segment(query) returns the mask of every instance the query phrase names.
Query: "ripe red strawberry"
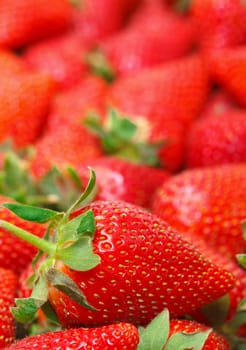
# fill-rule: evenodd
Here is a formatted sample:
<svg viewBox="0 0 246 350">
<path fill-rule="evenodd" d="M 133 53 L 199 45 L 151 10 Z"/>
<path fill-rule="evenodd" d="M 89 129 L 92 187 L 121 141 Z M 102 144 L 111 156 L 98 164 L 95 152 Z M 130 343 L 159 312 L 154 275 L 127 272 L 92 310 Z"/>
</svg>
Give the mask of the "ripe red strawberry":
<svg viewBox="0 0 246 350">
<path fill-rule="evenodd" d="M 100 42 L 96 51 L 89 56 L 89 60 L 95 69 L 104 74 L 104 69 L 108 70 L 108 73 L 115 76 L 132 74 L 160 63 L 173 60 L 183 56 L 191 51 L 195 41 L 195 37 L 193 27 L 189 17 L 183 17 L 172 11 L 167 11 L 161 3 L 156 6 L 151 2 L 136 12 L 136 19 L 134 15 L 129 24 L 122 30 Z M 175 37 L 170 35 L 171 32 L 176 33 Z"/>
<path fill-rule="evenodd" d="M 11 269 L 18 274 L 30 263 L 37 251 L 33 246 L 22 241 L 18 238 L 11 236 L 2 228 L 0 232 L 1 237 L 0 254 L 0 266 L 7 269 Z M 6 220 L 15 224 L 24 229 L 30 230 L 36 235 L 40 237 L 44 235 L 46 229 L 45 225 L 38 224 L 25 221 L 19 218 L 6 208 L 2 207 L 0 209 L 0 215 L 1 219 Z M 1 205 L 6 202 L 14 201 L 11 198 L 0 195 L 0 201 Z"/>
<path fill-rule="evenodd" d="M 85 46 L 77 36 L 73 32 L 69 32 L 58 37 L 47 39 L 28 46 L 28 47 L 24 54 L 24 59 L 28 66 L 32 69 L 50 74 L 58 83 L 60 88 L 68 88 L 80 82 L 87 73 L 88 69 L 83 57 L 87 51 Z"/>
<path fill-rule="evenodd" d="M 246 106 L 246 95 L 245 91 L 246 87 L 245 81 L 246 77 L 246 45 L 242 46 L 236 47 L 221 50 L 209 56 L 208 61 L 211 74 L 214 80 L 221 86 L 240 104 L 244 107 Z"/>
<path fill-rule="evenodd" d="M 9 50 L 5 49 L 0 49 L 0 66 L 1 76 L 5 75 L 4 76 L 8 75 L 12 76 L 18 74 L 26 73 L 27 71 L 27 67 L 24 61 L 21 56 L 17 56 L 16 54 Z"/>
<path fill-rule="evenodd" d="M 185 124 L 187 124 L 197 117 L 207 97 L 209 86 L 207 71 L 203 61 L 198 55 L 193 55 L 188 57 L 183 58 L 147 69 L 144 71 L 129 77 L 120 78 L 112 85 L 109 97 L 109 103 L 128 115 L 148 116 L 148 118 L 155 116 L 173 118 L 177 118 Z"/>
<path fill-rule="evenodd" d="M 152 167 L 141 164 L 137 164 L 114 156 L 105 156 L 90 160 L 89 160 L 82 166 L 78 168 L 78 173 L 82 179 L 87 179 L 87 181 L 81 181 L 85 184 L 88 180 L 88 166 L 92 167 L 95 171 L 97 175 L 97 191 L 95 199 L 100 200 L 121 200 L 144 207 L 149 207 L 153 195 L 158 187 L 170 176 L 168 172 L 160 168 Z"/>
<path fill-rule="evenodd" d="M 192 0 L 190 7 L 191 15 L 195 23 L 201 48 L 207 50 L 215 50 L 223 48 L 232 47 L 239 45 L 245 42 L 246 27 L 245 23 L 246 15 L 246 7 L 244 2 L 240 0 Z"/>
<path fill-rule="evenodd" d="M 227 293 L 234 286 L 234 279 L 230 273 L 215 265 L 205 258 L 169 226 L 163 221 L 142 208 L 120 201 L 99 201 L 72 211 L 93 192 L 93 185 L 96 175 L 92 172 L 91 180 L 88 185 L 87 190 L 69 210 L 66 214 L 58 213 L 54 211 L 8 204 L 7 207 L 19 214 L 22 218 L 46 221 L 53 217 L 58 224 L 57 229 L 49 239 L 57 241 L 57 249 L 54 242 L 49 242 L 31 236 L 32 243 L 38 246 L 51 257 L 39 266 L 40 275 L 37 284 L 34 288 L 30 299 L 20 299 L 16 301 L 15 317 L 22 322 L 31 319 L 35 314 L 35 307 L 44 305 L 47 297 L 55 310 L 62 325 L 66 327 L 109 324 L 118 321 L 130 322 L 137 325 L 146 324 L 165 307 L 169 308 L 172 317 L 183 315 L 192 311 Z M 1 221 L 1 226 L 22 237 L 28 239 L 29 233 L 18 230 L 14 226 L 5 221 Z M 33 306 L 31 314 L 26 313 L 23 319 L 22 309 L 29 305 Z M 59 261 L 54 266 L 54 258 Z M 192 295 L 198 290 L 196 298 Z M 87 258 L 82 260 L 81 255 Z M 71 210 L 73 214 L 70 219 Z"/>
<path fill-rule="evenodd" d="M 224 255 L 234 258 L 237 253 L 245 252 L 246 248 L 246 244 L 241 229 L 241 221 L 246 217 L 246 204 L 245 197 L 246 189 L 245 172 L 246 168 L 244 163 L 240 164 L 233 164 L 213 166 L 187 170 L 174 176 L 166 181 L 157 192 L 154 198 L 153 208 L 153 212 L 165 220 L 171 225 L 182 232 L 188 231 L 204 239 L 209 246 L 213 247 L 219 252 Z"/>
<path fill-rule="evenodd" d="M 75 32 L 81 37 L 81 39 L 91 45 L 93 45 L 101 39 L 111 35 L 123 27 L 132 11 L 137 7 L 141 0 L 102 0 L 99 2 L 96 0 L 87 0 L 83 2 L 81 8 L 75 8 L 74 15 L 73 24 Z"/>
<path fill-rule="evenodd" d="M 1 316 L 0 325 L 0 349 L 4 348 L 11 344 L 15 339 L 15 327 L 13 315 L 11 314 L 10 307 L 14 307 L 14 300 L 16 293 L 18 283 L 18 279 L 14 272 L 8 269 L 3 269 L 5 268 L 0 267 L 0 312 Z"/>
<path fill-rule="evenodd" d="M 50 332 L 39 335 L 27 337 L 16 342 L 6 349 L 13 350 L 28 350 L 32 348 L 47 348 L 55 350 L 79 349 L 84 350 L 92 349 L 97 350 L 116 350 L 129 349 L 136 350 L 139 339 L 138 331 L 133 325 L 125 323 L 119 323 L 117 324 L 109 325 L 98 328 L 81 328 L 65 330 L 54 332 Z"/>
<path fill-rule="evenodd" d="M 40 73 L 12 75 L 1 76 L 0 84 L 0 143 L 10 138 L 17 147 L 23 147 L 35 141 L 41 132 L 44 123 L 48 114 L 49 109 L 56 87 L 54 81 L 47 75 Z"/>
<path fill-rule="evenodd" d="M 211 114 L 207 117 L 196 120 L 191 126 L 187 134 L 186 162 L 187 167 L 194 167 L 230 163 L 242 162 L 246 161 L 246 114 L 244 110 L 234 109 L 231 108 L 230 111 L 219 114 Z"/>
<path fill-rule="evenodd" d="M 21 2 L 17 0 L 3 0 L 0 4 L 0 46 L 11 48 L 21 48 L 29 44 L 42 38 L 47 37 L 61 33 L 71 25 L 72 19 L 73 8 L 71 4 L 68 0 L 55 0 L 51 2 L 44 0 L 36 0 L 35 2 L 31 0 L 22 0 Z"/>
</svg>

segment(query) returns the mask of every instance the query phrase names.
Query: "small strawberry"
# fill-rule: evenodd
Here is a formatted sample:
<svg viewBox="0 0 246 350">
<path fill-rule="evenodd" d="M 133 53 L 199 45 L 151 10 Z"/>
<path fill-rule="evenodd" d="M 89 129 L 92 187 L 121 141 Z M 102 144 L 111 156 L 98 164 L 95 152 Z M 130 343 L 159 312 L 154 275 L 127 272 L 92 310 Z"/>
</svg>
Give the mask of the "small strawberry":
<svg viewBox="0 0 246 350">
<path fill-rule="evenodd" d="M 10 346 L 5 350 L 29 350 L 33 348 L 39 349 L 44 348 L 56 350 L 66 350 L 70 349 L 85 350 L 91 349 L 96 350 L 118 350 L 129 349 L 136 350 L 139 339 L 138 331 L 133 325 L 125 323 L 119 323 L 115 324 L 109 325 L 98 328 L 81 328 L 65 330 L 53 332 L 48 332 L 44 334 L 34 336 L 30 336 L 20 340 Z"/>
<path fill-rule="evenodd" d="M 112 84 L 110 93 L 108 99 L 110 105 L 128 115 L 147 116 L 150 118 L 154 115 L 160 118 L 178 118 L 183 124 L 188 124 L 198 116 L 207 97 L 209 86 L 209 81 L 206 66 L 201 57 L 195 54 L 187 57 L 182 58 L 147 69 L 133 76 L 120 78 Z"/>
<path fill-rule="evenodd" d="M 192 0 L 190 3 L 190 13 L 195 23 L 198 36 L 198 40 L 201 48 L 205 50 L 214 51 L 223 48 L 233 47 L 245 43 L 246 25 L 245 26 L 246 10 L 245 2 L 240 0 Z"/>
<path fill-rule="evenodd" d="M 207 166 L 219 164 L 242 162 L 246 161 L 246 115 L 245 111 L 231 107 L 228 112 L 215 113 L 205 117 L 195 120 L 187 133 L 186 160 L 186 166 L 189 168 L 203 166 Z"/>
<path fill-rule="evenodd" d="M 17 0 L 4 0 L 0 2 L 0 46 L 13 49 L 22 48 L 29 44 L 42 38 L 43 38 L 59 34 L 67 29 L 71 26 L 72 20 L 73 7 L 68 0 L 53 0 L 52 3 L 46 0 L 22 0 L 21 2 Z"/>
<path fill-rule="evenodd" d="M 239 164 L 230 164 L 199 168 L 186 170 L 168 179 L 155 194 L 152 208 L 153 212 L 181 232 L 188 231 L 205 240 L 208 245 L 215 248 L 220 253 L 234 259 L 236 254 L 245 252 L 246 247 L 241 228 L 241 221 L 245 219 L 246 213 L 246 204 L 245 197 L 246 189 L 245 172 L 246 168 L 244 163 Z"/>
<path fill-rule="evenodd" d="M 229 292 L 235 282 L 233 277 L 230 273 L 215 265 L 205 258 L 166 223 L 142 208 L 120 201 L 98 201 L 76 209 L 94 192 L 95 174 L 92 170 L 90 180 L 86 190 L 66 213 L 34 207 L 9 204 L 4 205 L 24 218 L 30 220 L 47 221 L 53 218 L 52 235 L 48 231 L 44 241 L 24 230 L 19 229 L 7 221 L 1 220 L 1 227 L 11 231 L 19 237 L 30 241 L 48 255 L 48 259 L 42 260 L 39 266 L 34 268 L 38 274 L 30 299 L 16 299 L 17 306 L 13 311 L 16 318 L 23 323 L 33 319 L 38 308 L 46 309 L 48 298 L 62 325 L 66 327 L 109 324 L 113 322 L 130 322 L 136 325 L 146 324 L 167 306 L 172 317 L 183 315 L 212 301 Z"/>
<path fill-rule="evenodd" d="M 15 339 L 15 327 L 13 315 L 11 314 L 10 307 L 13 307 L 15 303 L 14 300 L 17 291 L 18 279 L 14 272 L 8 269 L 3 269 L 5 268 L 0 267 L 0 312 L 1 316 L 0 325 L 0 349 L 4 348 L 11 344 Z"/>
<path fill-rule="evenodd" d="M 152 10 L 153 4 L 148 2 L 146 7 L 145 5 L 137 11 L 135 16 L 132 17 L 130 23 L 122 30 L 100 42 L 96 49 L 89 54 L 88 58 L 91 65 L 94 70 L 104 75 L 106 70 L 110 78 L 134 74 L 139 71 L 152 66 L 179 58 L 190 52 L 194 46 L 195 38 L 193 27 L 189 17 L 183 17 L 172 11 L 167 11 L 161 3 Z M 175 32 L 176 36 L 170 36 L 170 32 Z"/>
<path fill-rule="evenodd" d="M 40 134 L 44 123 L 48 115 L 48 113 L 54 93 L 56 90 L 56 86 L 52 78 L 42 73 L 26 73 L 28 74 L 10 75 L 6 76 L 2 75 L 0 83 L 0 142 L 2 143 L 8 139 L 12 140 L 16 147 L 21 147 L 26 146 L 36 140 Z"/>
<path fill-rule="evenodd" d="M 118 157 L 112 156 L 106 156 L 100 157 L 88 161 L 82 166 L 78 168 L 78 173 L 82 179 L 88 179 L 88 165 L 94 169 L 97 175 L 97 191 L 95 199 L 100 200 L 122 200 L 137 205 L 145 207 L 149 207 L 153 195 L 158 187 L 170 176 L 168 172 L 163 169 L 134 163 Z"/>
<path fill-rule="evenodd" d="M 22 241 L 18 238 L 11 236 L 5 232 L 7 231 L 1 228 L 0 233 L 1 240 L 0 251 L 0 266 L 7 269 L 11 269 L 18 274 L 30 263 L 37 251 L 33 246 Z M 30 230 L 36 235 L 41 237 L 45 234 L 46 226 L 41 224 L 33 223 L 25 221 L 19 218 L 6 208 L 2 207 L 0 209 L 0 215 L 1 219 L 6 220 L 11 223 L 15 224 L 24 229 Z M 0 201 L 1 205 L 6 202 L 12 201 L 15 203 L 11 198 L 0 195 Z"/>
<path fill-rule="evenodd" d="M 87 73 L 88 69 L 85 63 L 85 59 L 84 57 L 87 51 L 85 46 L 74 34 L 69 32 L 58 37 L 46 39 L 37 43 L 28 46 L 23 55 L 25 62 L 31 69 L 38 71 L 44 72 L 52 76 L 56 80 L 59 85 L 59 87 L 64 89 L 69 88 L 80 82 L 84 78 Z"/>
<path fill-rule="evenodd" d="M 208 56 L 208 59 L 207 59 L 210 71 L 213 78 L 218 84 L 241 105 L 244 107 L 246 106 L 246 95 L 245 91 L 246 87 L 245 81 L 246 77 L 246 47 L 244 44 L 243 46 L 235 47 L 228 49 L 221 50 Z"/>
</svg>

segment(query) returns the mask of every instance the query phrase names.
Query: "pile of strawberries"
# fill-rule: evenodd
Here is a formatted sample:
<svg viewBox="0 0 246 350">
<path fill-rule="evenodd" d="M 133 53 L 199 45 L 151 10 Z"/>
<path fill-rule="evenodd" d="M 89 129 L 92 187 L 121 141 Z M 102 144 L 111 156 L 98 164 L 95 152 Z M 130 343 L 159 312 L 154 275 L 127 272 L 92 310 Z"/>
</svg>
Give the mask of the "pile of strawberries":
<svg viewBox="0 0 246 350">
<path fill-rule="evenodd" d="M 246 350 L 246 1 L 238 0 L 0 0 L 0 287 L 0 349 L 111 350 Z"/>
</svg>

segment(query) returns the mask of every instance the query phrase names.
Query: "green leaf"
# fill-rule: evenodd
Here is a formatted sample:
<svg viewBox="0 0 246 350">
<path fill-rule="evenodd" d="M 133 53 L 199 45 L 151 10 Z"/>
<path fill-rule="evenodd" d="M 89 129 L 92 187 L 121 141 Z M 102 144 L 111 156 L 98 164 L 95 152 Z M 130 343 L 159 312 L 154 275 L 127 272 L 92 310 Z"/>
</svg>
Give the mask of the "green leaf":
<svg viewBox="0 0 246 350">
<path fill-rule="evenodd" d="M 127 141 L 132 139 L 135 134 L 137 130 L 137 126 L 128 118 L 121 116 L 116 110 L 112 109 L 111 108 L 109 115 L 110 131 L 114 134 L 121 140 Z"/>
<path fill-rule="evenodd" d="M 246 269 L 246 254 L 237 254 L 236 257 L 240 265 L 245 269 Z"/>
<path fill-rule="evenodd" d="M 226 294 L 220 298 L 202 307 L 201 310 L 209 322 L 210 325 L 214 328 L 218 328 L 222 326 L 222 325 L 225 321 L 229 310 L 230 304 L 230 298 L 228 294 Z"/>
<path fill-rule="evenodd" d="M 167 309 L 166 309 L 162 312 L 152 320 L 148 326 L 142 331 L 141 332 L 141 338 L 137 350 L 162 350 L 168 338 L 169 332 L 169 313 Z"/>
<path fill-rule="evenodd" d="M 203 347 L 208 337 L 212 330 L 210 329 L 209 329 L 205 331 L 201 331 L 193 333 L 187 333 L 179 332 L 172 335 L 169 339 L 165 347 L 165 350 L 183 350 L 187 349 L 198 350 L 202 350 Z"/>
<path fill-rule="evenodd" d="M 53 324 L 58 325 L 60 324 L 57 316 L 54 310 L 49 302 L 50 301 L 46 301 L 41 307 L 41 308 L 49 322 L 51 322 Z"/>
<path fill-rule="evenodd" d="M 7 208 L 21 218 L 28 221 L 31 221 L 39 223 L 46 223 L 58 214 L 58 212 L 49 209 L 39 208 L 39 207 L 20 204 L 12 203 L 4 203 L 3 206 Z"/>
<path fill-rule="evenodd" d="M 74 281 L 68 276 L 62 272 L 54 268 L 51 268 L 46 272 L 46 276 L 49 282 L 56 288 L 67 295 L 73 300 L 82 306 L 90 310 L 94 311 L 96 310 L 93 306 L 89 304 L 85 296 Z"/>
<path fill-rule="evenodd" d="M 19 298 L 15 300 L 17 307 L 10 308 L 14 317 L 18 322 L 23 323 L 28 323 L 34 320 L 36 316 L 36 314 L 38 310 L 44 302 L 43 300 L 39 300 L 32 298 Z"/>
<path fill-rule="evenodd" d="M 95 220 L 94 215 L 92 210 L 89 210 L 84 213 L 74 218 L 69 221 L 62 227 L 61 228 L 62 232 L 60 234 L 59 241 L 59 245 L 64 242 L 72 240 L 77 240 L 80 236 L 85 235 L 89 236 L 93 238 L 96 228 Z"/>
<path fill-rule="evenodd" d="M 79 238 L 66 248 L 57 249 L 56 257 L 60 260 L 66 265 L 72 269 L 78 271 L 87 271 L 97 266 L 100 262 L 100 258 L 97 254 L 93 253 L 93 248 L 92 241 L 91 237 L 87 236 L 82 236 Z"/>
</svg>

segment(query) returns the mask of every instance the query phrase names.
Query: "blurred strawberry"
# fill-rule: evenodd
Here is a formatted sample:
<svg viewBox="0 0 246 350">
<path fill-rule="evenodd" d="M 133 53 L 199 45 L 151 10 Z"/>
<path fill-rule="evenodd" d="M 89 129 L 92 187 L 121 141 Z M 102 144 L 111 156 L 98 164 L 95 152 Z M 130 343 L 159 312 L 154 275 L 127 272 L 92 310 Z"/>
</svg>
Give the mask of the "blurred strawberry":
<svg viewBox="0 0 246 350">
<path fill-rule="evenodd" d="M 228 111 L 207 115 L 209 116 L 195 120 L 187 133 L 186 160 L 186 166 L 190 168 L 194 167 L 230 163 L 242 162 L 246 161 L 246 111 L 230 107 Z"/>
<path fill-rule="evenodd" d="M 246 66 L 246 46 L 241 46 L 228 49 L 220 50 L 207 57 L 210 71 L 213 79 L 230 95 L 240 104 L 244 107 L 246 106 Z"/>
<path fill-rule="evenodd" d="M 132 76 L 117 79 L 112 85 L 108 100 L 109 104 L 116 107 L 124 113 L 129 115 L 148 116 L 148 118 L 155 116 L 173 118 L 173 116 L 178 119 L 184 124 L 188 124 L 197 117 L 207 97 L 208 91 L 210 86 L 206 67 L 200 56 L 196 55 L 192 55 L 187 57 L 178 59 L 174 61 L 155 66 Z"/>
<path fill-rule="evenodd" d="M 245 43 L 246 39 L 246 9 L 245 2 L 240 0 L 191 0 L 190 13 L 195 23 L 199 42 L 202 49 L 212 51 L 223 48 L 233 47 Z"/>
<path fill-rule="evenodd" d="M 71 4 L 68 0 L 54 0 L 50 2 L 46 0 L 24 0 L 20 1 L 16 0 L 2 0 L 0 3 L 0 46 L 11 48 L 22 48 L 31 43 L 45 37 L 56 35 L 66 30 L 72 24 L 72 12 L 73 8 Z"/>
<path fill-rule="evenodd" d="M 167 11 L 161 3 L 154 7 L 151 3 L 146 5 L 140 8 L 133 17 L 128 25 L 121 31 L 100 42 L 96 50 L 91 52 L 88 57 L 91 65 L 96 72 L 112 79 L 114 75 L 129 75 L 160 63 L 173 60 L 183 56 L 192 50 L 195 40 L 195 36 L 192 24 L 189 17 L 183 17 L 172 11 Z M 169 36 L 172 32 L 176 33 L 175 36 Z"/>
<path fill-rule="evenodd" d="M 235 260 L 235 254 L 246 252 L 246 245 L 241 228 L 241 222 L 246 216 L 246 199 L 245 201 L 246 185 L 245 177 L 246 171 L 246 166 L 243 162 L 239 164 L 230 164 L 192 169 L 184 171 L 168 179 L 154 195 L 153 212 L 158 215 L 179 231 L 183 232 L 187 231 L 192 233 L 204 240 L 209 246 L 214 248 L 223 255 Z"/>
<path fill-rule="evenodd" d="M 4 49 L 0 49 L 0 65 L 1 77 L 7 75 L 14 76 L 18 74 L 26 73 L 28 70 L 27 66 L 21 56 L 17 56 L 15 53 L 10 50 Z"/>
<path fill-rule="evenodd" d="M 23 147 L 35 141 L 39 137 L 48 114 L 52 99 L 56 90 L 56 84 L 50 76 L 40 73 L 12 75 L 2 75 L 0 83 L 0 143 L 10 138 L 17 147 Z"/>
<path fill-rule="evenodd" d="M 47 73 L 53 77 L 58 83 L 60 88 L 65 89 L 71 87 L 80 82 L 83 77 L 87 74 L 88 69 L 85 63 L 85 59 L 84 57 L 87 50 L 84 44 L 78 39 L 72 31 L 54 38 L 46 39 L 37 43 L 28 46 L 24 54 L 24 59 L 29 67 L 35 70 Z"/>
</svg>

